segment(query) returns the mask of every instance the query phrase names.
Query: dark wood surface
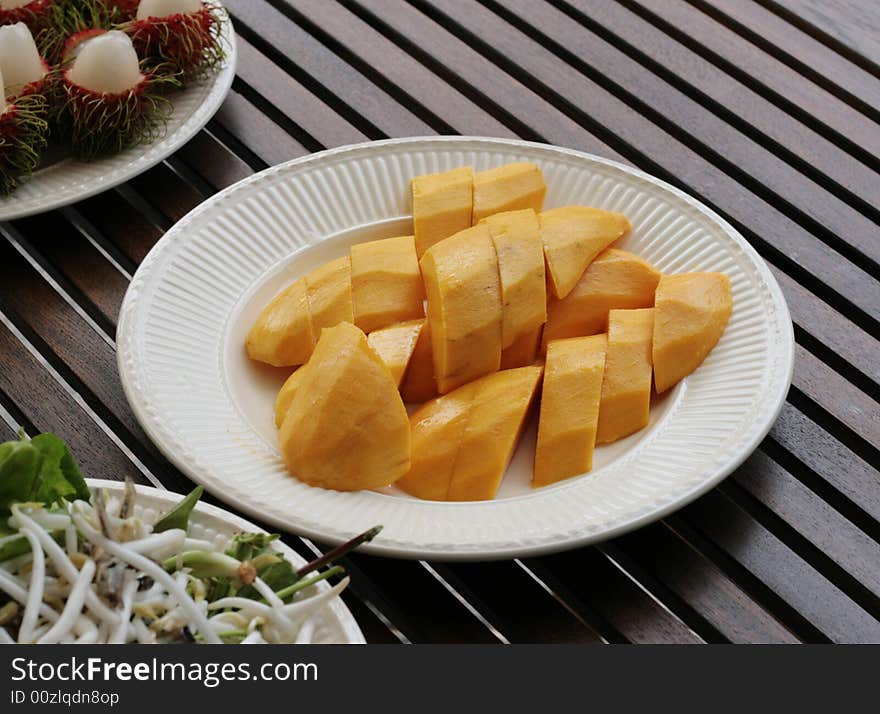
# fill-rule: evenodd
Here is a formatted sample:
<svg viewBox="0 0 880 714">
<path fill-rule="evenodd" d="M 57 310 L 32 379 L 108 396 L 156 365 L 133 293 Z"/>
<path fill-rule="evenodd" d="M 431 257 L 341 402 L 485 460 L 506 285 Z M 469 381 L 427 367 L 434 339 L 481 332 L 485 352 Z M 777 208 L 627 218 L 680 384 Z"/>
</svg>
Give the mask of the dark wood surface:
<svg viewBox="0 0 880 714">
<path fill-rule="evenodd" d="M 778 421 L 753 456 L 716 490 L 662 522 L 596 547 L 528 560 L 467 565 L 397 561 L 360 555 L 347 559 L 354 586 L 344 595 L 370 642 L 880 642 L 880 50 L 880 5 L 864 0 L 227 0 L 238 34 L 240 58 L 232 93 L 207 128 L 170 159 L 127 184 L 65 209 L 0 225 L 0 438 L 9 439 L 18 427 L 61 434 L 92 477 L 134 480 L 183 492 L 192 486 L 151 444 L 126 404 L 115 366 L 115 322 L 127 284 L 148 251 L 173 223 L 216 191 L 270 165 L 337 145 L 389 137 L 456 133 L 532 139 L 580 149 L 638 166 L 699 198 L 736 226 L 769 263 L 789 303 L 798 347 L 792 388 Z M 289 536 L 288 542 L 306 556 L 321 546 Z"/>
</svg>

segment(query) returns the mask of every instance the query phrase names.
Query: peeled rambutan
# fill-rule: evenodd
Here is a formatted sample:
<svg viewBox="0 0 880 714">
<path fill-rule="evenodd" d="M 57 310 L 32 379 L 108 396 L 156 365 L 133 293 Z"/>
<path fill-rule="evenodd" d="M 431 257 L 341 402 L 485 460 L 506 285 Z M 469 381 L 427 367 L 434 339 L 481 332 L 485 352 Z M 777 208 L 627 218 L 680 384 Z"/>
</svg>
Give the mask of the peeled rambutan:
<svg viewBox="0 0 880 714">
<path fill-rule="evenodd" d="M 50 80 L 50 65 L 39 53 L 30 29 L 23 22 L 14 24 L 0 27 L 0 69 L 4 73 L 5 85 L 5 98 L 8 100 L 28 94 L 44 94 L 47 90 L 47 85 Z"/>
<path fill-rule="evenodd" d="M 143 72 L 130 38 L 123 32 L 111 30 L 86 39 L 79 44 L 60 81 L 61 104 L 59 122 L 76 155 L 82 158 L 91 158 L 98 155 L 118 152 L 136 145 L 153 141 L 164 133 L 172 105 L 161 93 L 179 83 L 172 77 L 157 74 L 150 70 Z"/>
<path fill-rule="evenodd" d="M 53 0 L 0 0 L 0 25 L 14 24 L 20 22 L 25 23 L 35 36 L 49 23 L 49 14 L 54 4 Z"/>
<path fill-rule="evenodd" d="M 119 26 L 130 36 L 139 55 L 151 66 L 161 66 L 179 74 L 185 80 L 194 79 L 214 69 L 225 58 L 222 37 L 223 8 L 209 0 L 140 0 L 135 19 Z"/>
<path fill-rule="evenodd" d="M 0 193 L 7 194 L 28 177 L 39 162 L 41 153 L 47 144 L 48 124 L 45 118 L 47 101 L 43 95 L 33 92 L 19 96 L 12 102 L 6 101 L 2 70 L 0 70 Z"/>
</svg>

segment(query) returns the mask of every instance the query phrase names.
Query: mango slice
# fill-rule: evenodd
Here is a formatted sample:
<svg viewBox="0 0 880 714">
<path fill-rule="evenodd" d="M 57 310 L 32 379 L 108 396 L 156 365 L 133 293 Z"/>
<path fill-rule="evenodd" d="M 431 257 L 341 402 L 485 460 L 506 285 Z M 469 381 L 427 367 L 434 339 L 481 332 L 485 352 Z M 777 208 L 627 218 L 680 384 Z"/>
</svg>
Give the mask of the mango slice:
<svg viewBox="0 0 880 714">
<path fill-rule="evenodd" d="M 413 236 L 403 236 L 353 245 L 350 250 L 352 297 L 354 324 L 367 333 L 395 323 L 424 317 L 424 290 Z"/>
<path fill-rule="evenodd" d="M 346 256 L 329 262 L 307 274 L 305 278 L 309 308 L 314 332 L 319 336 L 322 328 L 334 326 L 342 322 L 353 322 L 351 279 L 351 260 Z"/>
<path fill-rule="evenodd" d="M 499 370 L 501 350 L 501 296 L 497 257 L 488 226 L 481 224 L 460 232 L 432 246 L 422 257 L 421 266 L 427 297 L 427 316 L 430 328 L 434 369 L 438 391 L 442 394 L 485 374 Z"/>
<path fill-rule="evenodd" d="M 610 248 L 599 254 L 586 270 L 570 293 L 561 300 L 551 297 L 548 302 L 548 317 L 544 329 L 543 344 L 545 349 L 548 342 L 555 339 L 596 334 L 607 330 L 608 312 L 612 309 L 630 309 L 650 307 L 654 305 L 654 294 L 661 275 L 649 262 L 627 251 Z"/>
<path fill-rule="evenodd" d="M 475 382 L 475 394 L 468 410 L 467 425 L 463 432 L 445 500 L 454 501 L 490 500 L 494 498 L 516 446 L 543 372 L 543 366 L 532 366 L 498 372 L 484 377 Z"/>
<path fill-rule="evenodd" d="M 295 393 L 302 381 L 305 371 L 301 368 L 294 371 L 287 379 L 282 386 L 276 398 L 274 413 L 276 427 L 280 429 L 287 415 Z"/>
<path fill-rule="evenodd" d="M 277 366 L 292 366 L 302 364 L 307 361 L 315 345 L 315 338 L 308 304 L 306 282 L 301 278 L 278 294 L 263 310 L 250 330 L 246 340 L 246 347 L 249 358 Z"/>
<path fill-rule="evenodd" d="M 471 166 L 466 166 L 441 173 L 418 176 L 411 180 L 411 189 L 416 252 L 419 258 L 434 244 L 470 226 L 473 210 L 473 174 Z"/>
<path fill-rule="evenodd" d="M 476 224 L 484 218 L 500 212 L 531 208 L 537 212 L 542 210 L 546 189 L 543 173 L 537 165 L 527 162 L 518 162 L 475 173 L 473 177 L 473 214 L 472 223 Z"/>
<path fill-rule="evenodd" d="M 652 340 L 654 325 L 654 308 L 624 310 L 610 310 L 608 321 L 608 342 L 596 439 L 597 443 L 608 443 L 632 434 L 647 425 L 649 419 L 652 373 Z"/>
<path fill-rule="evenodd" d="M 543 250 L 537 216 L 532 208 L 495 214 L 483 220 L 489 227 L 498 260 L 502 300 L 502 349 L 509 347 L 521 336 L 533 332 L 546 321 L 546 283 Z"/>
<path fill-rule="evenodd" d="M 434 375 L 432 345 L 429 324 L 426 320 L 417 340 L 402 382 L 399 390 L 405 403 L 420 403 L 428 401 L 437 395 L 437 387 Z"/>
<path fill-rule="evenodd" d="M 409 494 L 426 500 L 446 500 L 460 443 L 467 425 L 469 409 L 477 389 L 474 382 L 463 385 L 450 393 L 430 400 L 410 416 L 412 439 L 411 467 L 407 473 L 397 481 L 396 485 Z"/>
<path fill-rule="evenodd" d="M 563 299 L 571 292 L 586 269 L 597 255 L 630 229 L 629 221 L 624 215 L 586 206 L 567 206 L 542 212 L 539 216 L 544 251 L 550 278 L 550 288 L 556 298 Z"/>
<path fill-rule="evenodd" d="M 537 359 L 543 331 L 543 326 L 538 326 L 537 328 L 519 337 L 508 347 L 502 351 L 500 369 L 504 370 L 532 365 Z"/>
<path fill-rule="evenodd" d="M 600 400 L 606 357 L 606 335 L 600 335 L 553 340 L 548 347 L 541 401 L 532 487 L 540 487 L 590 471 L 596 439 Z"/>
<path fill-rule="evenodd" d="M 351 323 L 343 322 L 334 327 L 324 328 L 309 362 L 299 370 L 303 372 L 279 434 L 279 446 L 288 470 L 302 481 L 310 485 L 343 491 L 377 488 L 391 484 L 410 469 L 411 441 L 409 419 L 393 378 L 382 360 L 368 344 L 364 333 Z"/>
<path fill-rule="evenodd" d="M 411 321 L 374 331 L 367 336 L 368 343 L 382 359 L 399 388 L 424 325 L 424 319 Z"/>
<path fill-rule="evenodd" d="M 696 369 L 715 346 L 723 333 L 732 312 L 733 305 L 730 281 L 728 275 L 717 273 L 691 273 L 674 275 L 664 275 L 657 285 L 653 344 L 654 379 L 657 392 L 662 393 L 673 386 Z"/>
</svg>

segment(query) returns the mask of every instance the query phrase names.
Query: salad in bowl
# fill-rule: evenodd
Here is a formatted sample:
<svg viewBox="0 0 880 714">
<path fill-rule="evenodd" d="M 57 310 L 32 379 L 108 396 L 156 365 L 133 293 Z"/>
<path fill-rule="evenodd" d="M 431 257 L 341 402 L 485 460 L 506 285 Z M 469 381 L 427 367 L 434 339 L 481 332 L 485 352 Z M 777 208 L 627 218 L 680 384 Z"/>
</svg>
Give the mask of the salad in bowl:
<svg viewBox="0 0 880 714">
<path fill-rule="evenodd" d="M 111 490 L 90 488 L 64 442 L 52 434 L 41 434 L 31 439 L 22 434 L 18 440 L 0 444 L 0 643 L 134 643 L 291 644 L 312 642 L 317 621 L 349 583 L 342 566 L 334 562 L 351 550 L 375 537 L 382 528 L 372 528 L 311 562 L 299 565 L 285 555 L 276 535 L 259 532 L 220 533 L 190 521 L 202 492 L 201 486 L 162 512 L 139 503 L 139 495 L 132 482 Z"/>
</svg>

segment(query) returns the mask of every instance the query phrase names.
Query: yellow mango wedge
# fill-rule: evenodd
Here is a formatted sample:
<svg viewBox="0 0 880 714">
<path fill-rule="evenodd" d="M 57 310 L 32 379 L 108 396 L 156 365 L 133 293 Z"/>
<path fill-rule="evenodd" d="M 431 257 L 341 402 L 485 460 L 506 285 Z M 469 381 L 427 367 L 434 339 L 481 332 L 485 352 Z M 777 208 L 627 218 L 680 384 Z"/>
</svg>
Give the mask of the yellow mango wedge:
<svg viewBox="0 0 880 714">
<path fill-rule="evenodd" d="M 302 481 L 310 485 L 343 491 L 379 488 L 393 483 L 410 469 L 411 441 L 409 419 L 393 378 L 383 361 L 368 344 L 364 333 L 351 323 L 343 322 L 333 327 L 324 329 L 308 363 L 301 369 L 302 375 L 279 433 L 279 446 L 288 470 Z"/>
<path fill-rule="evenodd" d="M 489 227 L 498 260 L 502 300 L 502 348 L 506 349 L 523 335 L 532 333 L 546 321 L 546 281 L 543 251 L 537 214 L 531 209 L 494 214 L 482 221 Z"/>
<path fill-rule="evenodd" d="M 625 310 L 610 310 L 608 322 L 608 341 L 596 439 L 597 443 L 609 443 L 634 433 L 648 424 L 651 392 L 652 370 L 652 338 L 654 326 L 654 308 Z"/>
<path fill-rule="evenodd" d="M 371 332 L 367 337 L 368 343 L 382 359 L 388 368 L 398 387 L 401 383 L 424 325 L 425 321 L 421 319 L 402 323 Z"/>
<path fill-rule="evenodd" d="M 657 392 L 661 393 L 672 387 L 700 366 L 705 358 L 717 343 L 723 333 L 732 312 L 733 304 L 729 276 L 718 273 L 690 273 L 674 275 L 664 275 L 659 282 L 656 292 L 653 340 L 654 379 Z"/>
<path fill-rule="evenodd" d="M 309 308 L 314 332 L 319 336 L 322 328 L 332 327 L 342 322 L 353 322 L 351 279 L 351 262 L 349 257 L 345 256 L 329 262 L 307 274 L 305 278 Z"/>
<path fill-rule="evenodd" d="M 469 411 L 476 389 L 474 382 L 464 385 L 448 394 L 440 396 L 426 403 L 410 416 L 412 438 L 411 466 L 408 472 L 395 483 L 408 494 L 427 500 L 446 500 L 460 443 L 467 425 Z"/>
<path fill-rule="evenodd" d="M 421 266 L 427 297 L 427 313 L 432 343 L 433 362 L 438 391 L 442 394 L 483 375 L 498 370 L 500 364 L 502 312 L 498 262 L 488 226 L 481 224 L 460 232 L 432 246 L 422 257 Z"/>
<path fill-rule="evenodd" d="M 629 221 L 624 215 L 586 206 L 567 206 L 544 211 L 539 216 L 544 252 L 550 279 L 550 286 L 553 296 L 560 299 L 565 298 L 573 289 L 584 272 L 596 256 L 630 229 Z"/>
<path fill-rule="evenodd" d="M 413 237 L 403 236 L 353 245 L 350 251 L 352 296 L 354 324 L 367 333 L 395 323 L 424 317 L 424 289 Z"/>
<path fill-rule="evenodd" d="M 406 403 L 420 403 L 428 401 L 437 395 L 437 387 L 434 375 L 432 346 L 429 325 L 426 320 L 417 340 L 407 368 L 400 386 L 401 396 Z"/>
<path fill-rule="evenodd" d="M 551 341 L 548 348 L 542 392 L 532 486 L 540 487 L 591 471 L 599 417 L 599 406 L 605 367 L 607 342 L 604 334 Z"/>
<path fill-rule="evenodd" d="M 303 375 L 307 372 L 301 368 L 294 371 L 285 381 L 280 390 L 276 398 L 274 413 L 276 427 L 280 429 L 288 412 L 295 393 L 303 379 Z"/>
<path fill-rule="evenodd" d="M 535 212 L 542 210 L 546 189 L 543 173 L 537 165 L 527 162 L 518 162 L 475 173 L 473 177 L 473 212 L 472 223 L 476 224 L 483 219 L 495 213 L 532 208 Z"/>
<path fill-rule="evenodd" d="M 608 313 L 612 309 L 634 309 L 654 306 L 654 294 L 661 275 L 652 265 L 640 257 L 629 252 L 610 247 L 598 255 L 583 274 L 571 292 L 562 300 L 551 297 L 548 303 L 548 318 L 544 328 L 543 344 L 545 349 L 548 342 L 555 339 L 596 334 L 607 330 Z"/>
<path fill-rule="evenodd" d="M 544 326 L 540 326 L 535 329 L 520 336 L 508 347 L 502 351 L 500 369 L 504 370 L 532 365 L 537 360 Z"/>
<path fill-rule="evenodd" d="M 315 339 L 307 297 L 306 281 L 302 279 L 295 282 L 280 293 L 265 307 L 250 330 L 246 340 L 247 355 L 252 359 L 276 366 L 295 366 L 307 361 L 315 345 Z"/>
<path fill-rule="evenodd" d="M 468 412 L 467 425 L 462 435 L 446 497 L 450 501 L 469 501 L 490 500 L 494 498 L 517 444 L 540 381 L 543 367 L 533 366 L 497 372 L 474 381 L 475 393 Z"/>
<path fill-rule="evenodd" d="M 411 189 L 416 252 L 419 258 L 434 244 L 470 226 L 473 210 L 473 173 L 471 167 L 467 166 L 440 173 L 418 176 L 411 181 Z"/>
</svg>

